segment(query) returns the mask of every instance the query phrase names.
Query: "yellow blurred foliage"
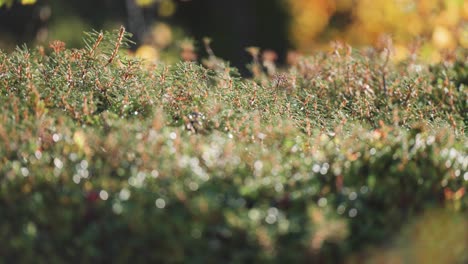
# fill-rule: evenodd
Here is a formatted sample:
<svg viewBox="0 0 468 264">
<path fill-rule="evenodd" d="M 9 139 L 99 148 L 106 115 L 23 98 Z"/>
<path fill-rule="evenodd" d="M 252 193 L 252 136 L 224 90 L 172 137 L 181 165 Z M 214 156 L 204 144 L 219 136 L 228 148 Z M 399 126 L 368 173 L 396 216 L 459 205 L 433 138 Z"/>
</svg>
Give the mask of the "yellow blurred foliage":
<svg viewBox="0 0 468 264">
<path fill-rule="evenodd" d="M 173 0 L 134 0 L 137 5 L 144 8 L 153 6 L 155 4 L 159 4 L 157 11 L 158 16 L 165 17 L 169 17 L 173 15 L 175 13 L 176 9 L 176 5 Z"/>
<path fill-rule="evenodd" d="M 397 44 L 394 47 L 394 60 L 399 61 L 403 60 L 408 57 L 410 53 L 408 49 L 405 45 Z"/>
<path fill-rule="evenodd" d="M 155 0 L 135 0 L 135 3 L 139 6 L 144 7 L 152 5 L 154 2 L 155 4 Z"/>
<path fill-rule="evenodd" d="M 149 45 L 142 45 L 136 50 L 135 55 L 137 57 L 150 62 L 157 60 L 159 57 L 159 51 L 155 48 Z"/>
<path fill-rule="evenodd" d="M 344 12 L 352 8 L 354 1 L 352 0 L 337 0 L 335 1 L 336 5 L 336 11 L 339 12 Z"/>
<path fill-rule="evenodd" d="M 433 61 L 441 57 L 433 54 L 433 52 L 440 53 L 444 50 L 453 50 L 458 46 L 467 47 L 467 35 L 468 1 L 460 0 L 390 0 L 386 1 L 362 0 L 287 0 L 291 15 L 290 36 L 292 42 L 300 52 L 309 52 L 333 40 L 339 39 L 354 45 L 376 45 L 384 35 L 390 35 L 393 39 L 394 47 L 393 54 L 397 60 L 401 60 L 408 56 L 407 46 L 418 39 L 426 39 L 430 45 L 425 48 L 431 51 L 426 54 L 431 54 L 426 59 Z M 350 24 L 336 28 L 329 22 L 343 14 L 348 14 L 350 18 Z"/>
<path fill-rule="evenodd" d="M 176 9 L 176 7 L 175 3 L 171 0 L 162 0 L 159 7 L 158 11 L 158 15 L 162 17 L 167 17 L 171 16 L 175 13 Z"/>
<path fill-rule="evenodd" d="M 464 20 L 468 20 L 468 1 L 464 1 L 462 12 L 462 16 Z"/>
<path fill-rule="evenodd" d="M 173 40 L 172 31 L 171 27 L 168 24 L 164 23 L 157 23 L 152 27 L 151 34 L 151 41 L 157 46 L 161 48 L 164 48 L 171 44 Z"/>
<path fill-rule="evenodd" d="M 36 0 L 21 0 L 21 4 L 24 5 L 31 5 L 36 3 Z"/>
<path fill-rule="evenodd" d="M 452 32 L 445 27 L 441 26 L 436 26 L 434 29 L 432 37 L 432 41 L 435 46 L 436 47 L 440 49 L 451 49 L 455 47 L 456 46 L 455 39 L 453 36 Z"/>
<path fill-rule="evenodd" d="M 289 0 L 290 9 L 293 15 L 291 27 L 292 27 L 291 35 L 292 39 L 297 45 L 300 50 L 307 50 L 309 45 L 314 41 L 318 34 L 322 32 L 328 24 L 330 18 L 336 9 L 336 5 L 334 1 L 324 0 L 303 1 Z"/>
</svg>

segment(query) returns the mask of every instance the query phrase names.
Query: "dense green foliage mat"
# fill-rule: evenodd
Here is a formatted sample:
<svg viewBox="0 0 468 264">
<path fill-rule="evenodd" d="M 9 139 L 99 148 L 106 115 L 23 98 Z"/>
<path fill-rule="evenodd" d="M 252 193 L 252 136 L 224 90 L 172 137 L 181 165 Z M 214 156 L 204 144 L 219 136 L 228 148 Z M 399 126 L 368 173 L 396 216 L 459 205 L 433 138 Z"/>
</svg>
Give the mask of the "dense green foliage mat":
<svg viewBox="0 0 468 264">
<path fill-rule="evenodd" d="M 243 78 L 227 63 L 211 55 L 207 68 L 191 63 L 149 65 L 125 56 L 120 50 L 128 43 L 122 31 L 113 33 L 90 33 L 86 38 L 87 48 L 67 50 L 61 42 L 53 42 L 50 49 L 39 48 L 32 50 L 21 48 L 10 54 L 0 53 L 0 258 L 4 263 L 123 262 L 199 263 L 314 262 L 326 263 L 364 261 L 360 256 L 370 246 L 394 250 L 394 256 L 409 262 L 422 261 L 417 250 L 400 252 L 395 249 L 409 232 L 404 228 L 421 216 L 430 215 L 419 233 L 434 230 L 428 237 L 439 243 L 425 253 L 439 260 L 462 264 L 468 261 L 467 223 L 468 196 L 464 193 L 468 186 L 467 125 L 467 50 L 461 50 L 439 65 L 423 65 L 415 58 L 396 65 L 389 61 L 384 52 L 336 47 L 335 51 L 302 58 L 296 65 L 270 76 L 262 71 L 257 59 L 250 67 L 259 70 L 252 79 Z"/>
</svg>

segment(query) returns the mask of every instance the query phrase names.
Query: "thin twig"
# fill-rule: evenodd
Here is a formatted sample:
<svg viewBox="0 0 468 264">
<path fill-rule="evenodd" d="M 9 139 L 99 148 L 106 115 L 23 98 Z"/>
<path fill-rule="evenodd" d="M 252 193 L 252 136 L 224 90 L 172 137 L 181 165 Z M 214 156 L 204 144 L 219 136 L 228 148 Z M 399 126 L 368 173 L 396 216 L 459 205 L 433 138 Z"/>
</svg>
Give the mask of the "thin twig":
<svg viewBox="0 0 468 264">
<path fill-rule="evenodd" d="M 108 64 L 112 63 L 116 56 L 122 42 L 124 36 L 125 30 L 126 29 L 122 26 L 121 25 L 119 32 L 118 38 L 113 52 L 106 65 L 104 66 L 110 65 Z"/>
</svg>

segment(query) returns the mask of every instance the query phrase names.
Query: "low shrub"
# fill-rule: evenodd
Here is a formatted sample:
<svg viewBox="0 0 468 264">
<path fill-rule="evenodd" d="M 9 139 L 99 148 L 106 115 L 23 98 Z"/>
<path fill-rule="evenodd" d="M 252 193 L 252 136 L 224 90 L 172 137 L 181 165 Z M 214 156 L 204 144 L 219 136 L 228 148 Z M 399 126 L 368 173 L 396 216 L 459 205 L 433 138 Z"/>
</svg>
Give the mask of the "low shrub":
<svg viewBox="0 0 468 264">
<path fill-rule="evenodd" d="M 11 54 L 0 54 L 1 97 L 0 130 L 0 257 L 5 262 L 172 262 L 215 263 L 223 260 L 233 263 L 258 262 L 341 262 L 370 245 L 383 245 L 395 239 L 401 228 L 415 217 L 435 207 L 466 216 L 468 200 L 464 190 L 468 187 L 466 123 L 466 82 L 461 65 L 463 53 L 455 63 L 428 67 L 415 60 L 396 65 L 390 63 L 376 51 L 352 51 L 338 46 L 334 52 L 301 59 L 297 65 L 272 76 L 262 72 L 251 79 L 242 78 L 225 62 L 218 60 L 212 70 L 193 63 L 148 65 L 127 57 L 118 49 L 125 46 L 126 36 L 123 29 L 115 33 L 91 33 L 87 39 L 87 49 L 67 50 L 61 42 L 51 43 L 51 50 L 21 48 Z M 468 255 L 463 251 L 455 256 L 458 262 L 468 261 Z M 462 238 L 458 243 L 468 246 Z"/>
</svg>

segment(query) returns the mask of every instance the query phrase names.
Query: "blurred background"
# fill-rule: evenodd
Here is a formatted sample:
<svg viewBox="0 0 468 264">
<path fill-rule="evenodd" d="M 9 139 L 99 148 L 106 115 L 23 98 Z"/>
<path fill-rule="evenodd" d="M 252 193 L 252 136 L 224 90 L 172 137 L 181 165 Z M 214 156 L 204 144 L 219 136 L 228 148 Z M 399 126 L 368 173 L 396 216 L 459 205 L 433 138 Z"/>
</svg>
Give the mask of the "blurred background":
<svg viewBox="0 0 468 264">
<path fill-rule="evenodd" d="M 468 0 L 388 0 L 384 1 L 366 0 L 99 0 L 0 0 L 0 48 L 8 51 L 23 43 L 30 46 L 41 45 L 47 46 L 50 41 L 60 39 L 70 47 L 82 47 L 82 31 L 99 30 L 111 30 L 123 25 L 132 33 L 135 44 L 131 52 L 137 56 L 152 60 L 160 60 L 170 62 L 181 59 L 197 60 L 206 55 L 203 38 L 208 37 L 212 40 L 211 47 L 216 55 L 230 62 L 245 72 L 245 64 L 251 60 L 247 47 L 258 47 L 274 60 L 281 64 L 294 59 L 295 54 L 312 52 L 330 47 L 330 42 L 336 40 L 344 41 L 354 46 L 377 46 L 385 39 L 391 39 L 395 60 L 404 60 L 416 47 L 422 58 L 430 62 L 438 62 L 444 52 L 449 52 L 457 47 L 468 48 Z"/>
</svg>

